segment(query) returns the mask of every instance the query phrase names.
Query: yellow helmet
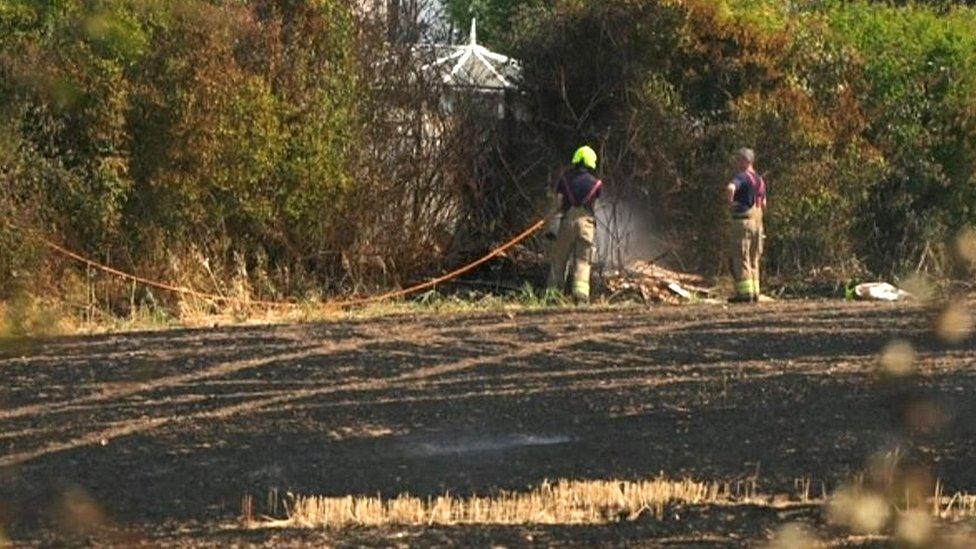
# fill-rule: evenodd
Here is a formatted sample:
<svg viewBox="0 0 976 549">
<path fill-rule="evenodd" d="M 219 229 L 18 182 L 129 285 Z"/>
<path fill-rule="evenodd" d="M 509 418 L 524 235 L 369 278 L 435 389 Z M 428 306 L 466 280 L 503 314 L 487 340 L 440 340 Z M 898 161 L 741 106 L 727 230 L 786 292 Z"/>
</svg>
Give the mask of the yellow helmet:
<svg viewBox="0 0 976 549">
<path fill-rule="evenodd" d="M 577 150 L 573 158 L 572 164 L 577 166 L 581 164 L 590 169 L 593 170 L 597 169 L 598 155 L 590 146 L 583 146 Z"/>
</svg>

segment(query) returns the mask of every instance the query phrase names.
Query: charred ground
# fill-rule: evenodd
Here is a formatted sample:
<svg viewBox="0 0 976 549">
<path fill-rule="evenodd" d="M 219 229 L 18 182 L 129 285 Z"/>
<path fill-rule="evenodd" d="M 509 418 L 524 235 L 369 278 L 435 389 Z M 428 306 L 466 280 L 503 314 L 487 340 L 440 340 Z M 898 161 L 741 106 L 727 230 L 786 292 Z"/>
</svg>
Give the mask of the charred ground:
<svg viewBox="0 0 976 549">
<path fill-rule="evenodd" d="M 260 513 L 275 512 L 264 503 L 268 492 L 327 495 L 459 495 L 523 489 L 549 479 L 638 479 L 659 475 L 731 482 L 755 480 L 763 494 L 794 494 L 797 479 L 810 478 L 815 497 L 862 469 L 868 456 L 898 439 L 897 403 L 875 375 L 878 352 L 892 339 L 907 339 L 919 349 L 919 391 L 929 393 L 950 418 L 941 432 L 914 440 L 910 458 L 926 464 L 953 490 L 976 490 L 976 474 L 969 465 L 976 454 L 976 398 L 976 343 L 945 347 L 930 337 L 934 313 L 920 307 L 799 301 L 758 307 L 694 307 L 398 318 L 307 325 L 176 331 L 37 341 L 4 350 L 0 368 L 0 522 L 15 544 L 144 543 L 184 546 L 223 544 L 569 544 L 590 541 L 618 544 L 723 544 L 767 539 L 779 526 L 795 520 L 822 527 L 821 511 L 813 506 L 780 511 L 757 507 L 675 509 L 665 521 L 650 519 L 598 527 L 463 528 L 358 530 L 339 533 L 241 529 L 238 519 L 243 494 L 254 494 Z M 88 533 L 64 520 L 73 493 L 111 528 Z"/>
</svg>

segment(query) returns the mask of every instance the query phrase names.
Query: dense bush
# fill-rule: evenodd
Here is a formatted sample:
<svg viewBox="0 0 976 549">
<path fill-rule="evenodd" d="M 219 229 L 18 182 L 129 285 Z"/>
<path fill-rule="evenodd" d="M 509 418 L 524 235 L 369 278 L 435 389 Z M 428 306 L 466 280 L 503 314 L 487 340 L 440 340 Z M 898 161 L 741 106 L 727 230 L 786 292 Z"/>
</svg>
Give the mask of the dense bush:
<svg viewBox="0 0 976 549">
<path fill-rule="evenodd" d="M 450 0 L 445 6 L 464 28 L 471 13 L 482 16 L 482 39 L 524 61 L 528 128 L 489 124 L 476 105 L 459 101 L 452 116 L 441 111 L 436 81 L 421 70 L 417 47 L 387 42 L 390 32 L 358 17 L 348 1 L 62 0 L 0 0 L 0 299 L 22 289 L 53 292 L 79 302 L 94 291 L 82 270 L 45 253 L 37 238 L 46 234 L 103 261 L 152 277 L 222 293 L 278 298 L 394 286 L 476 254 L 535 215 L 544 184 L 580 140 L 600 146 L 610 187 L 678 246 L 682 264 L 719 272 L 724 226 L 722 184 L 730 177 L 730 152 L 743 144 L 755 146 L 772 189 L 769 268 L 786 278 L 823 270 L 838 278 L 869 270 L 886 276 L 920 269 L 943 273 L 952 236 L 976 220 L 976 11 L 946 2 L 917 3 L 746 0 L 562 1 Z M 139 298 L 125 284 L 102 277 L 97 293 L 123 308 Z"/>
<path fill-rule="evenodd" d="M 606 177 L 626 200 L 653 214 L 658 230 L 675 233 L 687 260 L 697 259 L 702 268 L 717 269 L 723 226 L 721 183 L 730 177 L 730 154 L 738 146 L 749 145 L 759 150 L 761 167 L 772 187 L 773 210 L 768 221 L 771 270 L 792 277 L 831 267 L 839 277 L 867 269 L 886 276 L 920 268 L 942 274 L 946 266 L 946 245 L 960 229 L 975 222 L 974 148 L 976 141 L 976 11 L 946 3 L 894 5 L 880 2 L 729 0 L 714 2 L 688 0 L 526 3 L 450 1 L 455 13 L 482 10 L 497 47 L 515 52 L 525 62 L 528 88 L 548 161 L 557 163 L 574 142 L 592 140 L 603 148 Z"/>
<path fill-rule="evenodd" d="M 32 237 L 46 234 L 92 257 L 147 276 L 207 290 L 279 298 L 391 285 L 438 267 L 448 247 L 443 233 L 455 230 L 476 161 L 458 143 L 475 143 L 461 126 L 448 125 L 436 108 L 436 94 L 409 46 L 385 43 L 386 30 L 360 19 L 347 0 L 238 2 L 122 0 L 0 1 L 0 159 L 0 212 L 5 222 L 0 240 L 1 293 L 29 285 L 72 295 L 68 273 Z M 440 148 L 407 137 L 418 124 L 438 129 Z M 103 280 L 105 295 L 131 297 L 119 281 Z"/>
<path fill-rule="evenodd" d="M 864 138 L 876 146 L 885 163 L 885 171 L 866 192 L 864 199 L 859 205 L 854 228 L 867 236 L 865 253 L 877 270 L 891 265 L 907 269 L 943 256 L 940 244 L 963 227 L 976 222 L 976 46 L 976 11 L 959 9 L 942 15 L 919 7 L 896 9 L 881 6 L 855 4 L 834 10 L 829 21 L 836 36 L 843 37 L 857 54 L 861 71 L 855 85 L 859 102 L 868 120 Z"/>
</svg>

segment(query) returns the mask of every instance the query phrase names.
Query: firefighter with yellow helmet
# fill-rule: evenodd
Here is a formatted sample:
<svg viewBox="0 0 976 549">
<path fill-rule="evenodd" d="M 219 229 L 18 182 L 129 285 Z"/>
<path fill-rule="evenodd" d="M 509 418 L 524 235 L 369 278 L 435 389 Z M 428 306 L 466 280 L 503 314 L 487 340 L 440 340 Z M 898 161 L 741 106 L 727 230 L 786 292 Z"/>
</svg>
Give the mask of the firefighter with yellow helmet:
<svg viewBox="0 0 976 549">
<path fill-rule="evenodd" d="M 598 160 L 597 154 L 589 145 L 578 149 L 573 157 L 571 169 L 554 182 L 555 202 L 549 218 L 547 237 L 553 241 L 551 251 L 551 263 L 547 288 L 564 292 L 569 288 L 574 300 L 579 303 L 589 302 L 591 265 L 594 257 L 596 229 L 595 204 L 601 194 L 603 183 L 595 174 Z"/>
</svg>

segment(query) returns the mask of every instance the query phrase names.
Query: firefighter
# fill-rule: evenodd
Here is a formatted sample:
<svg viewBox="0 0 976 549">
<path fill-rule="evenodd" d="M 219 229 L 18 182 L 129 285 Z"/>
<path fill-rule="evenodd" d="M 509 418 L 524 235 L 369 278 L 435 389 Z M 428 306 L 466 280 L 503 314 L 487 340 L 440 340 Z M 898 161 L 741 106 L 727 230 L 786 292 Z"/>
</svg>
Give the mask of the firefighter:
<svg viewBox="0 0 976 549">
<path fill-rule="evenodd" d="M 754 170 L 755 154 L 752 149 L 744 148 L 738 151 L 736 157 L 739 172 L 727 186 L 729 200 L 731 205 L 732 228 L 729 239 L 732 271 L 736 284 L 736 294 L 731 301 L 736 302 L 759 302 L 761 293 L 760 274 L 760 262 L 763 251 L 764 230 L 763 225 L 763 216 L 767 205 L 765 180 Z"/>
<path fill-rule="evenodd" d="M 548 279 L 548 288 L 565 292 L 568 283 L 574 300 L 578 303 L 589 302 L 591 265 L 595 251 L 595 235 L 596 231 L 595 208 L 596 200 L 600 197 L 603 184 L 595 175 L 598 159 L 597 154 L 589 145 L 578 149 L 573 157 L 571 169 L 553 183 L 555 203 L 549 218 L 548 238 L 552 240 L 550 273 Z"/>
</svg>

